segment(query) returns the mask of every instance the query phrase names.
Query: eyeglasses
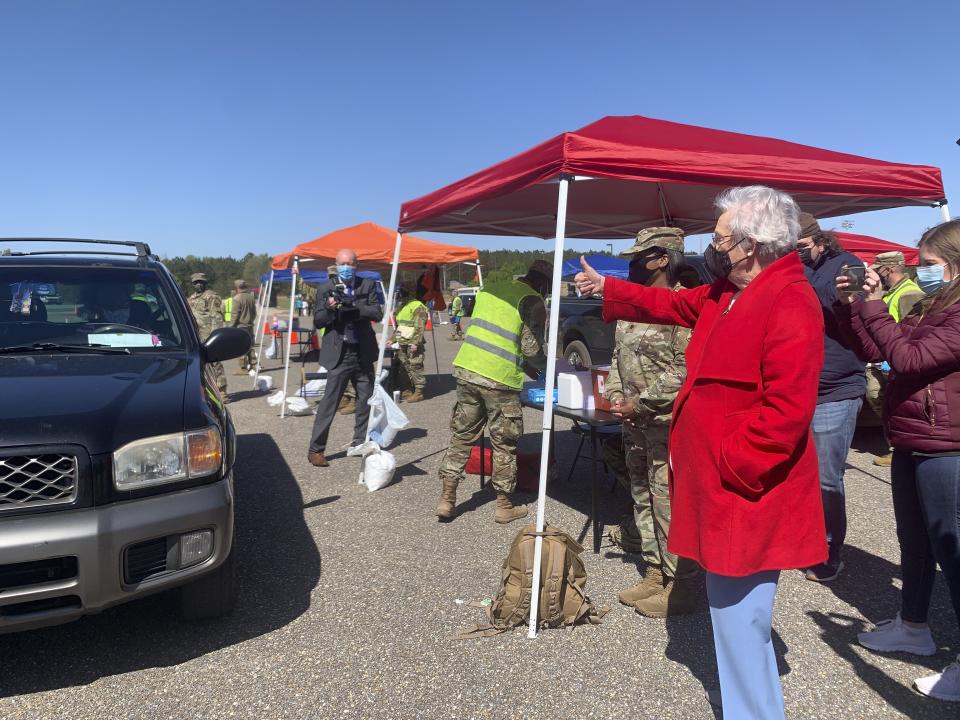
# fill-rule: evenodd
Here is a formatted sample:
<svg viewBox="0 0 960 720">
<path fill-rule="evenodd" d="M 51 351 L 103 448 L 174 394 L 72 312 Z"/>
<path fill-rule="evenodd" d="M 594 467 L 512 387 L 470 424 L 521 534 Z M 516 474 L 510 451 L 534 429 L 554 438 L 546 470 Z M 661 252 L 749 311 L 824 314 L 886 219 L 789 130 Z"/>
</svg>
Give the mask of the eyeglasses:
<svg viewBox="0 0 960 720">
<path fill-rule="evenodd" d="M 728 239 L 734 237 L 734 234 L 726 235 L 721 235 L 715 232 L 712 236 L 712 243 L 716 248 L 721 244 L 723 240 Z"/>
</svg>

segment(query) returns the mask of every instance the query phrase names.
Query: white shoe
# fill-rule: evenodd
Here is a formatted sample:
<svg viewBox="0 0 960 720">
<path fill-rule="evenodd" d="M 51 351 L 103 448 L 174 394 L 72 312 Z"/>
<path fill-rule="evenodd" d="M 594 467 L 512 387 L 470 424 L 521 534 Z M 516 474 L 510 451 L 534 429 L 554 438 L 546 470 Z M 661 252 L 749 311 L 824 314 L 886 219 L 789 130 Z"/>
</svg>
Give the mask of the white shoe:
<svg viewBox="0 0 960 720">
<path fill-rule="evenodd" d="M 896 618 L 879 622 L 873 631 L 858 634 L 858 642 L 863 646 L 877 652 L 906 652 L 923 656 L 930 656 L 935 654 L 937 650 L 929 628 L 917 629 L 906 626 L 902 621 L 898 612 Z"/>
<path fill-rule="evenodd" d="M 954 702 L 960 702 L 960 655 L 956 661 L 947 666 L 942 673 L 937 674 L 918 679 L 914 682 L 914 686 L 920 693 L 936 699 Z"/>
</svg>

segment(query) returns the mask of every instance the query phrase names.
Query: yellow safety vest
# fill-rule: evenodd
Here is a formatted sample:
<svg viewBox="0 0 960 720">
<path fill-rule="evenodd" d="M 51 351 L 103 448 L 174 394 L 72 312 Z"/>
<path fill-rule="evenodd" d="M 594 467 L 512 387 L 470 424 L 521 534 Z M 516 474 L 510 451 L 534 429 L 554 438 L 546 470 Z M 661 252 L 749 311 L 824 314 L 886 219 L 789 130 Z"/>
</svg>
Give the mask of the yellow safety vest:
<svg viewBox="0 0 960 720">
<path fill-rule="evenodd" d="M 233 300 L 232 296 L 222 301 L 222 305 L 223 317 L 225 322 L 229 322 L 231 319 L 231 315 Z"/>
<path fill-rule="evenodd" d="M 414 336 L 415 330 L 414 316 L 417 310 L 423 308 L 425 311 L 427 306 L 418 300 L 409 300 L 399 311 L 396 316 L 397 325 L 401 336 L 408 339 Z"/>
<path fill-rule="evenodd" d="M 883 301 L 887 304 L 889 313 L 892 315 L 896 322 L 900 322 L 900 315 L 899 300 L 902 295 L 908 293 L 915 293 L 919 294 L 923 292 L 919 286 L 911 278 L 907 278 L 902 281 L 886 295 L 883 297 Z"/>
<path fill-rule="evenodd" d="M 523 358 L 520 346 L 520 335 L 523 325 L 519 310 L 521 300 L 531 296 L 539 296 L 534 290 L 524 283 L 517 281 L 486 286 L 477 296 L 472 318 L 463 344 L 454 360 L 454 365 L 518 390 L 522 388 L 524 374 L 521 367 Z"/>
</svg>

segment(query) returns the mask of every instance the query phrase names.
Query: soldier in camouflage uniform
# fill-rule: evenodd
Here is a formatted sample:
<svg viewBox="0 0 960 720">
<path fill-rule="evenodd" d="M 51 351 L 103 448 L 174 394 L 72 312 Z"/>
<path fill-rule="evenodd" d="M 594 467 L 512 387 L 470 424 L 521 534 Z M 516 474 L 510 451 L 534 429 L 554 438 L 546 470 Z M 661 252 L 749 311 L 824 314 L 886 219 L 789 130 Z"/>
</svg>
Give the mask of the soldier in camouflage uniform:
<svg viewBox="0 0 960 720">
<path fill-rule="evenodd" d="M 254 324 L 257 318 L 257 307 L 255 298 L 248 288 L 246 281 L 242 279 L 234 280 L 235 292 L 232 302 L 231 313 L 231 326 L 240 328 L 247 332 L 251 339 L 251 348 L 239 358 L 239 369 L 235 374 L 245 374 L 249 370 L 254 368 L 256 363 L 255 353 L 252 346 L 254 334 Z"/>
<path fill-rule="evenodd" d="M 638 613 L 654 617 L 664 617 L 694 610 L 696 606 L 693 583 L 698 571 L 691 561 L 678 558 L 667 550 L 670 515 L 667 439 L 674 401 L 686 377 L 685 354 L 691 331 L 686 328 L 619 321 L 616 328 L 614 357 L 604 393 L 613 406 L 612 411 L 623 418 L 623 462 L 611 456 L 611 466 L 621 471 L 620 482 L 628 486 L 634 503 L 634 531 L 627 525 L 621 529 L 620 544 L 638 547 L 646 563 L 646 571 L 642 582 L 621 592 L 618 597 L 622 603 L 634 607 Z M 679 289 L 678 276 L 683 267 L 683 233 L 679 229 L 659 227 L 641 230 L 633 247 L 623 254 L 631 256 L 630 279 L 648 286 Z"/>
<path fill-rule="evenodd" d="M 192 273 L 191 279 L 195 292 L 188 298 L 188 302 L 197 324 L 201 341 L 205 341 L 214 330 L 223 326 L 222 299 L 209 288 L 206 273 Z M 230 402 L 227 393 L 227 381 L 224 369 L 220 362 L 208 364 L 215 377 L 216 383 L 222 394 L 224 402 Z"/>
<path fill-rule="evenodd" d="M 401 367 L 397 385 L 407 388 L 402 392 L 402 399 L 406 402 L 414 403 L 424 400 L 423 392 L 426 383 L 424 371 L 424 360 L 425 352 L 424 334 L 426 330 L 429 311 L 419 298 L 414 298 L 410 288 L 402 286 L 399 290 L 400 304 L 395 317 L 397 323 L 396 342 L 400 345 L 394 357 Z"/>
<path fill-rule="evenodd" d="M 546 316 L 544 297 L 550 290 L 553 272 L 552 264 L 538 259 L 520 280 L 486 286 L 478 295 L 472 322 L 454 362 L 454 376 L 457 382 L 457 397 L 452 416 L 450 445 L 441 463 L 439 474 L 443 489 L 435 512 L 442 521 L 455 516 L 456 490 L 472 449 L 486 428 L 490 436 L 492 448 L 491 482 L 496 493 L 495 522 L 504 524 L 526 516 L 529 512 L 525 505 L 514 506 L 511 497 L 516 485 L 517 470 L 516 449 L 523 432 L 522 409 L 519 396 L 524 372 L 532 376 L 547 363 L 544 355 Z"/>
</svg>

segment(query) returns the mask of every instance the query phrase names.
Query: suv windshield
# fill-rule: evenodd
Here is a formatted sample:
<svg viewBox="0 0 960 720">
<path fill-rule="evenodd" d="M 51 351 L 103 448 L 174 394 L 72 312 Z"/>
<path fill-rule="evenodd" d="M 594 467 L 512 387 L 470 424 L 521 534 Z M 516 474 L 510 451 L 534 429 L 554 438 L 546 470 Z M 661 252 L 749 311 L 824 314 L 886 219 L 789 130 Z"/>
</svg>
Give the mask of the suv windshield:
<svg viewBox="0 0 960 720">
<path fill-rule="evenodd" d="M 183 333 L 159 275 L 151 270 L 134 268 L 96 267 L 48 267 L 0 266 L 0 347 L 8 348 L 30 346 L 38 343 L 87 347 L 107 347 L 139 349 L 174 348 L 183 347 Z"/>
</svg>

